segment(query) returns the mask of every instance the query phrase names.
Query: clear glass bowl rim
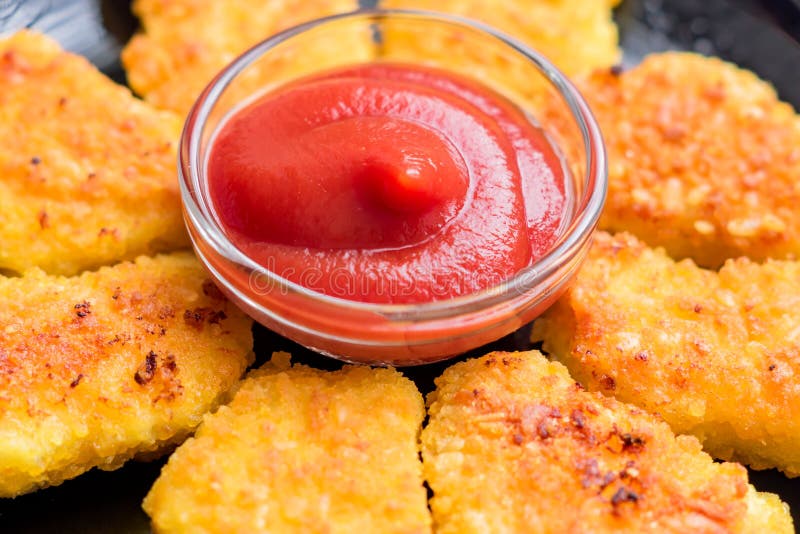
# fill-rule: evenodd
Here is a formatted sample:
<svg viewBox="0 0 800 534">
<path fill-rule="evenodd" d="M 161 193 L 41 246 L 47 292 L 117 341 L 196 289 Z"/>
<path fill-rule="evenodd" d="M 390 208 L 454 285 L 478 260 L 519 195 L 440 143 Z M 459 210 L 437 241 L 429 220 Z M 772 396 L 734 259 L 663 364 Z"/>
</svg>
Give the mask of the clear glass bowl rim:
<svg viewBox="0 0 800 534">
<path fill-rule="evenodd" d="M 379 314 L 390 318 L 437 319 L 470 313 L 505 302 L 537 288 L 579 252 L 597 225 L 607 192 L 607 166 L 605 146 L 599 127 L 586 101 L 571 81 L 543 55 L 517 40 L 483 23 L 463 17 L 424 10 L 362 8 L 355 11 L 319 18 L 282 31 L 253 46 L 221 70 L 199 96 L 187 117 L 179 144 L 178 172 L 182 198 L 186 215 L 197 233 L 215 252 L 229 261 L 265 277 L 274 286 L 332 306 L 355 311 Z M 290 281 L 264 268 L 236 248 L 214 221 L 198 204 L 193 193 L 201 183 L 199 173 L 203 163 L 199 157 L 203 130 L 213 107 L 227 86 L 247 67 L 276 46 L 296 36 L 325 24 L 348 19 L 378 22 L 387 18 L 426 19 L 479 31 L 493 38 L 524 56 L 557 90 L 566 103 L 580 131 L 584 143 L 586 176 L 585 189 L 575 209 L 575 216 L 555 248 L 499 285 L 474 293 L 450 299 L 414 304 L 381 304 L 361 302 L 322 294 Z"/>
</svg>

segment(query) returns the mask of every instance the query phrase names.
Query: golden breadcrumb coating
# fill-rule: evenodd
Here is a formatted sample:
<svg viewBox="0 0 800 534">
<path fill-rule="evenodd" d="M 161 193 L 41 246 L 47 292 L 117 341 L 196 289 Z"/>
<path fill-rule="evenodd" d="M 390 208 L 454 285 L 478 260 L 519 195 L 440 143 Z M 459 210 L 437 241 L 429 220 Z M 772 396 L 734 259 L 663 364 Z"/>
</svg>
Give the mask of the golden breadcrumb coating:
<svg viewBox="0 0 800 534">
<path fill-rule="evenodd" d="M 174 453 L 142 505 L 151 518 L 156 532 L 222 532 L 419 533 L 430 532 L 430 514 L 427 508 L 418 449 L 418 433 L 425 414 L 422 397 L 412 382 L 393 369 L 346 366 L 338 372 L 324 372 L 300 365 L 290 366 L 288 353 L 276 353 L 270 363 L 248 375 L 229 404 L 206 418 L 196 434 Z"/>
<path fill-rule="evenodd" d="M 37 268 L 15 278 L 0 278 L 0 497 L 12 497 L 44 486 L 55 485 L 95 467 L 111 471 L 139 453 L 153 453 L 185 438 L 200 422 L 204 413 L 215 407 L 221 395 L 235 385 L 249 362 L 252 350 L 251 321 L 223 298 L 192 254 L 177 254 L 139 259 L 72 278 L 49 276 Z"/>
<path fill-rule="evenodd" d="M 753 532 L 794 532 L 788 507 L 775 495 L 756 492 L 748 483 L 746 470 L 739 464 L 713 462 L 693 436 L 675 436 L 663 421 L 641 410 L 601 395 L 584 391 L 561 364 L 548 362 L 539 352 L 495 353 L 453 365 L 436 381 L 437 388 L 428 398 L 430 422 L 422 434 L 424 472 L 434 494 L 431 503 L 436 531 L 442 534 L 498 532 L 543 533 L 584 532 Z"/>
<path fill-rule="evenodd" d="M 609 195 L 600 224 L 607 231 L 630 231 L 652 246 L 663 246 L 674 259 L 691 258 L 701 266 L 717 268 L 727 259 L 744 255 L 756 260 L 796 258 L 800 252 L 800 216 L 796 208 L 800 202 L 800 120 L 790 105 L 779 101 L 773 88 L 752 73 L 725 62 L 689 53 L 666 53 L 649 56 L 641 65 L 620 75 L 617 71 L 601 70 L 580 85 L 595 114 L 605 138 L 609 161 Z"/>
<path fill-rule="evenodd" d="M 316 18 L 355 10 L 358 6 L 358 0 L 238 0 L 230 2 L 211 0 L 134 0 L 133 10 L 141 19 L 143 32 L 133 37 L 122 53 L 122 62 L 126 69 L 129 83 L 134 90 L 156 106 L 186 114 L 202 90 L 220 70 L 248 48 L 282 30 Z M 348 41 L 337 35 L 296 55 L 290 50 L 283 50 L 287 55 L 283 61 L 265 63 L 260 70 L 261 75 L 253 74 L 255 87 L 260 83 L 258 78 L 262 76 L 272 80 L 290 78 L 293 73 L 317 65 L 322 69 L 325 62 L 335 61 L 344 49 L 350 55 L 357 48 L 363 48 L 363 61 L 372 56 L 371 48 L 363 45 L 369 39 Z"/>
<path fill-rule="evenodd" d="M 182 219 L 176 169 L 176 147 L 181 125 L 176 115 L 154 110 L 105 77 L 83 58 L 63 51 L 51 38 L 24 30 L 0 41 L 0 271 L 19 273 L 35 265 L 52 274 L 70 275 L 137 256 L 189 246 Z"/>
<path fill-rule="evenodd" d="M 617 63 L 620 59 L 617 28 L 612 19 L 610 7 L 617 2 L 590 0 L 520 0 L 513 2 L 502 0 L 380 0 L 379 5 L 384 8 L 421 9 L 454 14 L 480 21 L 505 33 L 544 54 L 568 75 L 587 73 L 596 68 L 609 67 Z M 397 48 L 430 50 L 430 42 L 421 42 L 419 36 L 390 32 L 385 37 L 385 51 L 395 55 Z M 445 57 L 454 46 L 458 46 L 458 36 L 453 36 L 439 44 L 439 50 Z M 490 61 L 503 61 L 501 56 L 486 59 Z M 439 36 L 427 36 L 427 41 Z"/>
<path fill-rule="evenodd" d="M 660 249 L 651 249 L 630 235 L 597 234 L 588 258 L 569 291 L 534 325 L 533 340 L 544 340 L 544 349 L 566 364 L 577 380 L 588 387 L 661 414 L 675 432 L 695 434 L 713 456 L 741 461 L 756 469 L 777 467 L 790 476 L 800 475 L 800 389 L 797 384 L 800 360 L 800 262 L 768 261 L 761 266 L 745 258 L 728 261 L 719 273 L 700 269 L 690 259 L 675 263 Z"/>
</svg>

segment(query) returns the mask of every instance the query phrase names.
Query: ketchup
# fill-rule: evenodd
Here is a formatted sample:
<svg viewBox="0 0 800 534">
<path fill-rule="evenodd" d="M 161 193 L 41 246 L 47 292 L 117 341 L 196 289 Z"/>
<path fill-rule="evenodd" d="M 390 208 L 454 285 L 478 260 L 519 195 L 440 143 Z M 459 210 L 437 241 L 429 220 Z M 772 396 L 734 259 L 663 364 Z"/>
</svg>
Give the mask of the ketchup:
<svg viewBox="0 0 800 534">
<path fill-rule="evenodd" d="M 520 109 L 482 84 L 445 71 L 415 66 L 376 63 L 349 67 L 305 78 L 272 90 L 234 113 L 219 129 L 207 162 L 208 188 L 218 219 L 233 243 L 250 258 L 280 276 L 326 295 L 371 303 L 419 303 L 453 298 L 496 286 L 545 254 L 556 240 L 568 206 L 562 162 L 543 134 Z"/>
</svg>

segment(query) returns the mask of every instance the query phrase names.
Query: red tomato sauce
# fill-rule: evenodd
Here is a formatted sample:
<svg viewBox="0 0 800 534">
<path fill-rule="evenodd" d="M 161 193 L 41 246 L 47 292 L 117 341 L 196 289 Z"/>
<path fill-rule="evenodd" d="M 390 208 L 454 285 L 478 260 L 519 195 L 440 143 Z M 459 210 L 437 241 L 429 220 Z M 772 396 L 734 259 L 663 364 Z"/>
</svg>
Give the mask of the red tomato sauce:
<svg viewBox="0 0 800 534">
<path fill-rule="evenodd" d="M 448 299 L 486 289 L 503 282 L 547 252 L 557 238 L 568 207 L 565 175 L 561 161 L 544 135 L 524 113 L 500 95 L 477 82 L 444 71 L 397 64 L 368 64 L 315 75 L 272 90 L 233 114 L 219 129 L 207 162 L 209 192 L 219 221 L 235 245 L 250 258 L 278 275 L 326 295 L 371 303 L 418 303 Z"/>
</svg>

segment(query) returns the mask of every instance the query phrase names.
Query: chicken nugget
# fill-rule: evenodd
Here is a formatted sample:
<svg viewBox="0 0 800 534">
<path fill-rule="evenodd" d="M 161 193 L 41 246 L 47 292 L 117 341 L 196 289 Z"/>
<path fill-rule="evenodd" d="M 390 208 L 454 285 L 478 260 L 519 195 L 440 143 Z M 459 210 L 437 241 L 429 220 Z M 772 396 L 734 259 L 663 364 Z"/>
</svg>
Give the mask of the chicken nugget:
<svg viewBox="0 0 800 534">
<path fill-rule="evenodd" d="M 580 85 L 600 125 L 607 146 L 610 176 L 608 199 L 599 226 L 611 232 L 629 231 L 652 246 L 663 246 L 673 258 L 691 258 L 702 267 L 717 268 L 727 259 L 744 255 L 756 260 L 797 258 L 800 251 L 800 186 L 800 119 L 790 105 L 779 101 L 773 88 L 752 73 L 716 59 L 689 53 L 666 53 L 649 56 L 640 66 L 621 74 L 616 70 L 600 70 Z"/>
<path fill-rule="evenodd" d="M 152 519 L 155 532 L 234 532 L 417 533 L 430 532 L 430 520 L 418 451 L 418 434 L 424 415 L 423 399 L 413 383 L 395 370 L 348 366 L 337 372 L 326 372 L 299 365 L 290 366 L 288 353 L 276 353 L 268 364 L 253 373 L 242 383 L 231 402 L 204 420 L 197 433 L 174 453 L 142 505 Z"/>
<path fill-rule="evenodd" d="M 250 47 L 280 31 L 309 20 L 358 9 L 358 0 L 238 0 L 234 2 L 220 2 L 216 0 L 135 0 L 133 10 L 141 19 L 143 31 L 132 39 L 123 51 L 122 58 L 130 86 L 147 100 L 159 107 L 186 114 L 202 90 L 222 68 Z M 235 90 L 244 95 L 262 85 L 265 79 L 277 82 L 308 71 L 338 64 L 341 57 L 357 57 L 363 62 L 373 56 L 372 47 L 365 45 L 372 33 L 366 22 L 362 28 L 366 38 L 360 39 L 354 34 L 332 33 L 306 42 L 307 47 L 302 51 L 285 47 L 271 53 L 268 60 L 261 60 L 249 74 L 249 80 Z"/>
<path fill-rule="evenodd" d="M 794 532 L 788 507 L 775 495 L 757 492 L 748 482 L 747 471 L 739 464 L 713 462 L 693 436 L 675 436 L 663 421 L 635 407 L 582 389 L 561 364 L 548 362 L 539 352 L 495 353 L 451 366 L 436 382 L 437 389 L 428 397 L 430 423 L 422 432 L 423 469 L 434 494 L 431 503 L 437 533 L 523 532 L 527 533 L 600 532 Z"/>
<path fill-rule="evenodd" d="M 54 41 L 40 34 L 24 31 L 0 40 L 0 272 L 19 273 L 35 265 L 52 274 L 73 275 L 85 270 L 152 253 L 187 247 L 189 243 L 182 219 L 176 169 L 176 147 L 181 125 L 175 114 L 156 111 L 101 74 L 85 59 L 63 51 Z"/>
<path fill-rule="evenodd" d="M 221 395 L 235 385 L 249 363 L 252 350 L 251 321 L 228 302 L 207 278 L 199 262 L 188 252 L 165 256 L 145 257 L 71 278 L 49 276 L 37 268 L 15 278 L 0 278 L 0 497 L 11 497 L 72 478 L 94 467 L 110 471 L 138 454 L 153 455 L 172 443 L 182 441 L 200 422 L 204 413 L 217 406 Z"/>
<path fill-rule="evenodd" d="M 429 10 L 458 15 L 482 22 L 519 40 L 548 57 L 554 64 L 569 75 L 587 73 L 596 68 L 609 67 L 617 63 L 620 59 L 617 28 L 612 19 L 611 7 L 616 1 L 578 0 L 522 0 L 511 2 L 504 0 L 380 0 L 379 5 L 384 8 Z M 465 37 L 456 33 L 448 36 L 432 35 L 421 41 L 418 36 L 402 32 L 391 32 L 391 25 L 384 38 L 384 52 L 390 55 L 399 55 L 405 51 L 424 50 L 423 57 L 430 56 L 434 50 L 444 58 L 449 58 L 454 47 L 459 47 L 459 41 Z M 491 56 L 492 50 L 485 50 L 486 57 L 480 59 L 489 62 L 503 62 L 502 55 Z"/>
<path fill-rule="evenodd" d="M 796 384 L 800 369 L 800 262 L 770 261 L 759 265 L 745 258 L 727 261 L 719 273 L 698 268 L 690 259 L 675 263 L 660 249 L 652 249 L 626 233 L 613 237 L 599 232 L 587 260 L 569 291 L 542 317 L 534 323 L 533 340 L 544 340 L 544 349 L 566 365 L 581 384 L 661 415 L 677 433 L 694 434 L 714 457 L 739 460 L 756 469 L 777 467 L 790 476 L 800 475 L 800 390 Z"/>
</svg>

